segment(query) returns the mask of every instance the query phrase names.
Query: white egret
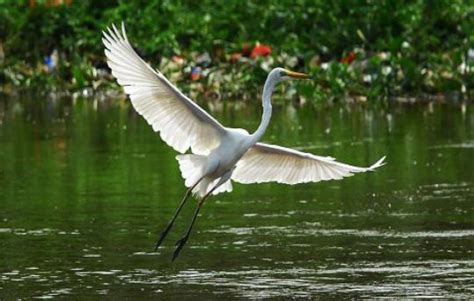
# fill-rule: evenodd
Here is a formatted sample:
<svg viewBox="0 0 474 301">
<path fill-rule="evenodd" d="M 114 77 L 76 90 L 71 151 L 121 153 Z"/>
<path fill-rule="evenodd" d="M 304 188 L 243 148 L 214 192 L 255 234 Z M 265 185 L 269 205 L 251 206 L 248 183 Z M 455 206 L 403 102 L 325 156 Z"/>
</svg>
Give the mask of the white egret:
<svg viewBox="0 0 474 301">
<path fill-rule="evenodd" d="M 258 142 L 264 134 L 269 124 L 272 111 L 271 98 L 276 84 L 284 80 L 308 78 L 306 74 L 291 71 L 281 68 L 275 68 L 269 73 L 264 85 L 262 98 L 263 112 L 261 123 L 256 131 L 251 135 L 245 129 L 226 128 L 210 115 L 178 90 L 160 71 L 152 69 L 134 50 L 128 40 L 123 22 L 121 32 L 114 25 L 103 33 L 103 42 L 106 48 L 105 53 L 110 67 L 119 84 L 123 86 L 125 93 L 129 95 L 133 106 L 162 138 L 169 145 L 181 154 L 176 157 L 182 175 L 188 188 L 174 215 L 160 235 L 155 250 L 160 246 L 192 191 L 199 199 L 191 223 L 183 236 L 176 244 L 173 260 L 177 257 L 188 239 L 197 216 L 204 202 L 209 195 L 232 191 L 231 181 L 242 183 L 258 183 L 274 181 L 279 183 L 292 184 L 330 180 L 336 180 L 362 172 L 371 171 L 383 165 L 385 156 L 370 167 L 359 167 L 337 162 L 334 158 L 318 156 L 292 149 Z M 186 153 L 190 148 L 192 153 Z"/>
</svg>

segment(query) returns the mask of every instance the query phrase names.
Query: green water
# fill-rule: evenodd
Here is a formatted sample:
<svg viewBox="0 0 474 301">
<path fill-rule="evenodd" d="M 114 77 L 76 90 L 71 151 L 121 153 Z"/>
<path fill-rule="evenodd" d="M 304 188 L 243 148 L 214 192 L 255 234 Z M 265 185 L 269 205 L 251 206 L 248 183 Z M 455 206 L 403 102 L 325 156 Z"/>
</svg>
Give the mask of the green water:
<svg viewBox="0 0 474 301">
<path fill-rule="evenodd" d="M 186 229 L 194 208 L 194 202 L 188 204 L 159 252 L 152 252 L 157 235 L 169 219 L 185 190 L 174 158 L 176 153 L 166 145 L 133 110 L 127 101 L 29 98 L 21 100 L 3 99 L 0 103 L 0 299 L 32 297 L 46 298 L 61 297 L 84 298 L 105 295 L 111 298 L 213 299 L 232 298 L 322 298 L 403 296 L 448 297 L 474 297 L 474 108 L 444 105 L 395 106 L 389 109 L 370 109 L 359 106 L 315 110 L 309 106 L 300 108 L 287 104 L 274 105 L 274 118 L 265 137 L 266 141 L 334 157 L 346 163 L 367 166 L 387 154 L 387 165 L 375 172 L 337 181 L 291 186 L 277 184 L 249 185 L 234 184 L 234 192 L 215 196 L 205 204 L 190 241 L 175 263 L 170 262 L 175 242 Z M 214 104 L 207 109 L 225 125 L 255 130 L 259 122 L 260 104 L 256 102 L 245 105 Z"/>
</svg>

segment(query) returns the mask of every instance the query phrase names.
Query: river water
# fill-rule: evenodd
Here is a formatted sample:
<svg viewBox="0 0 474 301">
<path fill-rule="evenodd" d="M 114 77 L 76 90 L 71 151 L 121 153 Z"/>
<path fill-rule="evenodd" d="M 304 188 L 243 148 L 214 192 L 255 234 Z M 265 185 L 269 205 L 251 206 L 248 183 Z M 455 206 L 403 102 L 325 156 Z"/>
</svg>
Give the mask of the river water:
<svg viewBox="0 0 474 301">
<path fill-rule="evenodd" d="M 297 107 L 283 102 L 275 104 L 273 119 L 263 140 L 321 155 L 328 155 L 350 164 L 368 166 L 386 154 L 388 164 L 373 173 L 357 175 L 343 180 L 291 186 L 278 184 L 248 185 L 234 184 L 234 192 L 212 197 L 204 206 L 188 244 L 174 263 L 170 261 L 175 242 L 186 229 L 194 209 L 194 202 L 188 203 L 161 249 L 153 253 L 157 235 L 169 219 L 185 191 L 173 150 L 163 143 L 126 100 L 62 99 L 32 98 L 0 100 L 0 299 L 33 297 L 45 299 L 60 297 L 84 298 L 104 295 L 110 298 L 215 299 L 315 298 L 336 299 L 351 297 L 443 297 L 466 298 L 474 296 L 474 107 L 433 104 L 394 106 L 387 108 L 348 106 L 315 109 L 310 106 Z M 206 108 L 225 125 L 255 130 L 262 112 L 259 102 L 242 104 L 213 103 Z"/>
</svg>

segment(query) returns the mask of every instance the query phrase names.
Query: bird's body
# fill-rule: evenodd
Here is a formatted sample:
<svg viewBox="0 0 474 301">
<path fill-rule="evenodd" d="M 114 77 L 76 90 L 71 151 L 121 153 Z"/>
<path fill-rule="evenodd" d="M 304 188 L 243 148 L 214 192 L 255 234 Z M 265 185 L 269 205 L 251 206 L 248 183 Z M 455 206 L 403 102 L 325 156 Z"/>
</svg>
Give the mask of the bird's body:
<svg viewBox="0 0 474 301">
<path fill-rule="evenodd" d="M 263 115 L 261 123 L 255 132 L 250 135 L 246 130 L 225 127 L 183 94 L 158 71 L 153 69 L 139 57 L 130 44 L 123 23 L 121 33 L 114 27 L 103 33 L 103 41 L 106 47 L 105 51 L 112 73 L 130 97 L 134 107 L 156 131 L 160 132 L 161 138 L 181 154 L 176 157 L 186 186 L 189 187 L 174 216 L 160 236 L 157 247 L 161 244 L 191 192 L 195 193 L 200 198 L 191 223 L 185 235 L 178 242 L 173 258 L 177 256 L 187 240 L 203 202 L 209 195 L 232 191 L 232 181 L 247 183 L 275 182 L 293 184 L 326 180 L 339 179 L 361 172 L 371 171 L 383 165 L 384 157 L 369 167 L 359 167 L 341 163 L 330 157 L 323 157 L 283 147 L 258 142 L 263 136 L 271 118 L 271 96 L 277 83 L 294 78 L 309 78 L 305 74 L 294 72 L 281 68 L 275 68 L 269 74 L 265 83 L 262 96 Z M 185 153 L 190 149 L 192 153 Z"/>
<path fill-rule="evenodd" d="M 193 186 L 198 180 L 202 178 L 200 184 L 193 191 L 197 194 L 202 197 L 223 177 L 227 180 L 213 191 L 214 194 L 227 191 L 231 192 L 232 188 L 230 181 L 230 177 L 237 163 L 252 145 L 252 141 L 251 136 L 244 129 L 226 128 L 224 133 L 221 139 L 221 143 L 207 155 L 190 154 L 178 155 L 177 157 L 183 177 L 185 178 L 185 183 L 187 187 Z"/>
<path fill-rule="evenodd" d="M 247 151 L 252 145 L 251 135 L 243 129 L 226 128 L 226 133 L 222 140 L 220 145 L 209 154 L 207 170 L 205 171 L 204 175 L 216 179 L 222 176 L 229 171 L 233 169 L 239 160 Z"/>
</svg>

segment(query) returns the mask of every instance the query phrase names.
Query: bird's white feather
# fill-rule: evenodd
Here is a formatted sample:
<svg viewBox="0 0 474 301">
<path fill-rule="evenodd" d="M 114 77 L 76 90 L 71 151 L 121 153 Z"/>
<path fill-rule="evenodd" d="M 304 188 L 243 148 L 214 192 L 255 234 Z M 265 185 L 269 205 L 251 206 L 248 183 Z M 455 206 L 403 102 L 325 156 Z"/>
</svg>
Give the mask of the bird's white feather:
<svg viewBox="0 0 474 301">
<path fill-rule="evenodd" d="M 279 183 L 292 184 L 330 180 L 336 180 L 351 176 L 355 173 L 371 171 L 383 165 L 384 157 L 370 167 L 359 167 L 337 162 L 334 158 L 328 157 L 323 157 L 279 146 L 261 143 L 258 143 L 250 148 L 247 152 L 238 162 L 235 170 L 232 176 L 232 180 L 242 183 L 255 183 L 270 182 L 274 181 Z"/>
<path fill-rule="evenodd" d="M 119 84 L 123 86 L 125 91 L 129 96 L 136 111 L 143 116 L 156 132 L 160 132 L 162 139 L 179 152 L 184 154 L 190 147 L 194 153 L 205 155 L 218 146 L 225 131 L 224 127 L 210 115 L 184 95 L 159 72 L 154 70 L 134 51 L 127 38 L 123 23 L 121 32 L 114 26 L 107 32 L 103 32 L 103 42 L 106 48 L 105 53 L 110 67 Z"/>
<path fill-rule="evenodd" d="M 228 180 L 226 181 L 215 189 L 212 193 L 212 195 L 216 195 L 220 193 L 228 192 L 232 192 L 233 188 L 232 185 L 231 180 Z M 210 190 L 211 189 L 219 182 L 220 178 L 218 178 L 208 185 L 207 189 L 200 192 L 199 193 L 199 194 L 201 197 L 205 195 L 205 193 L 209 192 Z"/>
<path fill-rule="evenodd" d="M 191 187 L 204 176 L 203 171 L 204 173 L 204 168 L 207 160 L 205 156 L 193 154 L 182 154 L 176 156 L 182 176 L 185 181 L 185 187 Z"/>
<path fill-rule="evenodd" d="M 185 187 L 191 187 L 196 183 L 204 176 L 205 176 L 204 172 L 206 165 L 207 161 L 207 157 L 205 156 L 193 154 L 182 154 L 176 156 L 182 176 L 185 181 Z M 193 193 L 197 194 L 198 196 L 203 197 L 207 193 L 219 182 L 220 178 L 212 179 L 208 177 L 204 177 L 199 184 L 193 189 Z M 232 192 L 232 185 L 230 180 L 228 180 L 215 189 L 212 193 L 214 195 L 224 192 Z"/>
</svg>

